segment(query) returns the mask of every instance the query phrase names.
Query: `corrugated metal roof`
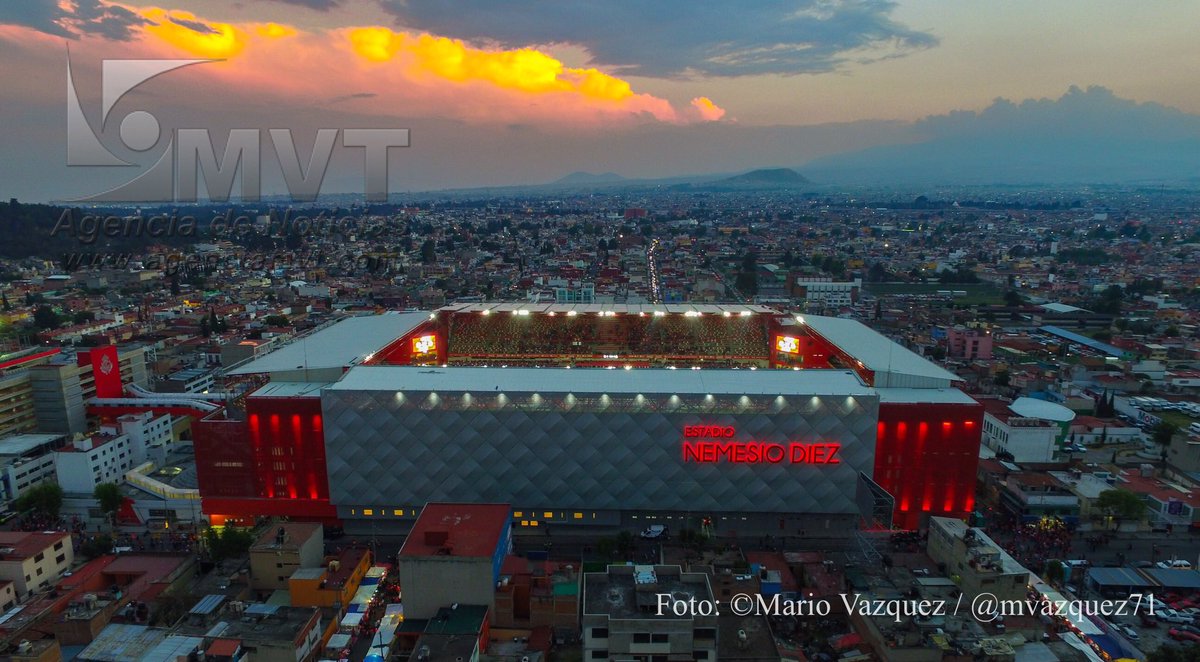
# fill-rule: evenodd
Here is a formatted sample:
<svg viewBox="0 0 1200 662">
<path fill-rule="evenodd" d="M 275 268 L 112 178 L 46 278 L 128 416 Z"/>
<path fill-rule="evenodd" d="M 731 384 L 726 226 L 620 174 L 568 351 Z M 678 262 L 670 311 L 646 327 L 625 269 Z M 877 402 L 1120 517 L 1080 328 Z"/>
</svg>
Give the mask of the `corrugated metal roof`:
<svg viewBox="0 0 1200 662">
<path fill-rule="evenodd" d="M 958 376 L 905 348 L 856 320 L 830 317 L 804 315 L 800 317 L 810 329 L 860 362 L 868 369 L 877 373 L 890 373 L 951 382 L 959 380 Z"/>
<path fill-rule="evenodd" d="M 221 594 L 211 594 L 207 595 L 194 605 L 189 611 L 189 614 L 206 615 L 213 613 L 226 600 L 226 596 Z"/>
<path fill-rule="evenodd" d="M 315 369 L 345 367 L 356 364 L 429 319 L 429 312 L 404 312 L 348 318 L 284 346 L 229 372 L 233 375 L 263 373 L 303 369 Z"/>
</svg>

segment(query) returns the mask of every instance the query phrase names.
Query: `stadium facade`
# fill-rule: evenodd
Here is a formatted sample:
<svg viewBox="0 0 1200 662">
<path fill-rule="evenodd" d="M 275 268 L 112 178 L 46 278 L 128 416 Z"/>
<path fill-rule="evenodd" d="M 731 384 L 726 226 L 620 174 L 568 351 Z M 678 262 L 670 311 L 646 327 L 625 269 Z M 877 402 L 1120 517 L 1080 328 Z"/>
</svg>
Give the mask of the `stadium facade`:
<svg viewBox="0 0 1200 662">
<path fill-rule="evenodd" d="M 762 306 L 469 304 L 422 313 L 393 313 L 345 320 L 231 371 L 232 376 L 264 382 L 249 397 L 196 423 L 194 435 L 203 510 L 217 521 L 272 515 L 403 526 L 432 501 L 512 503 L 516 526 L 610 526 L 710 519 L 727 528 L 801 530 L 852 528 L 857 525 L 917 528 L 928 515 L 963 517 L 972 510 L 983 407 L 955 387 L 957 377 L 853 320 L 789 315 Z"/>
</svg>

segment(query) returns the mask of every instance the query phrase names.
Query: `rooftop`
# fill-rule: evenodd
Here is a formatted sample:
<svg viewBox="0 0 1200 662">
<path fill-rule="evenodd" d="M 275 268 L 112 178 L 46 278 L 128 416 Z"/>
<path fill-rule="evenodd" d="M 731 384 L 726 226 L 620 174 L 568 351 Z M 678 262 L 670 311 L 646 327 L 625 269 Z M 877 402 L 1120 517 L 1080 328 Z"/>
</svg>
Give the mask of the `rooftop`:
<svg viewBox="0 0 1200 662">
<path fill-rule="evenodd" d="M 59 434 L 18 434 L 0 439 L 0 456 L 20 456 L 36 449 L 41 446 L 53 443 L 65 437 Z"/>
<path fill-rule="evenodd" d="M 266 397 L 320 397 L 320 392 L 330 384 L 322 382 L 269 382 L 269 383 L 252 392 L 249 397 L 261 398 Z"/>
<path fill-rule="evenodd" d="M 703 395 L 709 394 L 784 395 L 869 395 L 873 392 L 850 370 L 802 370 L 798 371 L 730 369 L 681 370 L 659 369 L 613 370 L 593 368 L 544 368 L 458 367 L 436 368 L 401 366 L 361 366 L 352 369 L 339 381 L 328 387 L 330 391 L 363 391 L 378 390 L 401 391 L 468 392 L 602 393 Z"/>
<path fill-rule="evenodd" d="M 509 524 L 512 508 L 506 504 L 475 504 L 429 503 L 422 510 L 399 553 L 400 557 L 419 557 L 449 555 L 459 557 L 492 558 Z"/>
<path fill-rule="evenodd" d="M 0 531 L 0 561 L 18 560 L 34 556 L 64 539 L 68 539 L 65 544 L 70 544 L 70 534 L 66 532 L 53 531 L 39 532 L 22 532 Z"/>
<path fill-rule="evenodd" d="M 463 303 L 438 308 L 437 313 L 509 313 L 522 310 L 532 313 L 553 313 L 564 314 L 572 311 L 578 314 L 609 312 L 617 314 L 651 314 L 655 313 L 678 314 L 723 315 L 728 312 L 732 315 L 748 314 L 780 314 L 777 309 L 760 305 L 722 304 L 718 305 L 681 303 L 675 304 L 606 304 L 510 303 Z"/>
<path fill-rule="evenodd" d="M 806 326 L 829 342 L 859 361 L 868 369 L 877 373 L 890 373 L 920 377 L 951 382 L 961 380 L 958 376 L 905 348 L 856 320 L 831 317 L 805 315 L 801 318 Z"/>
<path fill-rule="evenodd" d="M 250 552 L 261 551 L 292 550 L 297 550 L 314 536 L 321 539 L 323 527 L 320 523 L 308 522 L 283 522 L 268 526 L 251 548 Z M 283 538 L 282 543 L 278 542 L 278 536 L 282 530 Z"/>
<path fill-rule="evenodd" d="M 342 368 L 353 366 L 366 360 L 373 354 L 429 319 L 429 312 L 393 312 L 384 314 L 348 318 L 294 341 L 230 371 L 230 375 L 254 374 L 305 369 Z"/>
<path fill-rule="evenodd" d="M 611 618 L 650 618 L 675 619 L 682 618 L 670 615 L 658 616 L 658 596 L 660 594 L 669 594 L 680 600 L 713 600 L 713 594 L 707 575 L 697 572 L 683 572 L 679 566 L 628 566 L 612 565 L 603 573 L 585 573 L 583 585 L 583 615 L 606 615 Z"/>
</svg>

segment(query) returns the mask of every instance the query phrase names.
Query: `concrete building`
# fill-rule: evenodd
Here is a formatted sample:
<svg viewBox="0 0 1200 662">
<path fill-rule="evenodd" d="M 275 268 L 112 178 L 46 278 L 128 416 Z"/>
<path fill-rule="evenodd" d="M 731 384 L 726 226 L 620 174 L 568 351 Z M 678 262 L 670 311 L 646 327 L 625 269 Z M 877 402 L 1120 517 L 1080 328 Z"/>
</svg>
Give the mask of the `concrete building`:
<svg viewBox="0 0 1200 662">
<path fill-rule="evenodd" d="M 667 609 L 660 615 L 659 596 L 667 594 L 678 600 L 710 601 L 714 599 L 708 575 L 696 572 L 683 572 L 679 566 L 611 566 L 603 573 L 585 573 L 583 581 L 583 606 L 581 623 L 583 638 L 583 659 L 628 660 L 672 659 L 717 660 L 718 615 L 679 615 Z"/>
<path fill-rule="evenodd" d="M 831 277 L 818 277 L 797 275 L 792 277 L 788 288 L 792 296 L 802 299 L 808 303 L 817 303 L 831 307 L 848 306 L 857 301 L 862 285 L 862 280 L 857 278 L 853 281 L 835 282 Z"/>
<path fill-rule="evenodd" d="M 1054 476 L 1040 473 L 1021 473 L 1010 475 L 1000 496 L 1001 505 L 1024 523 L 1034 522 L 1044 517 L 1059 517 L 1069 524 L 1078 524 L 1080 512 L 1080 499 Z"/>
<path fill-rule="evenodd" d="M 492 605 L 503 562 L 512 549 L 512 511 L 509 505 L 430 503 L 423 508 L 399 553 L 397 573 L 403 588 L 406 618 L 424 619 L 431 618 L 443 607 L 454 604 Z"/>
<path fill-rule="evenodd" d="M 74 556 L 71 534 L 66 532 L 5 532 L 0 532 L 0 579 L 12 582 L 15 593 L 20 599 L 57 581 L 72 565 Z"/>
<path fill-rule="evenodd" d="M 66 439 L 63 435 L 49 434 L 21 434 L 0 439 L 0 500 L 6 502 L 16 499 L 28 488 L 56 477 L 54 451 L 66 445 Z"/>
<path fill-rule="evenodd" d="M 968 328 L 961 326 L 953 326 L 946 330 L 947 348 L 947 355 L 952 358 L 972 360 L 978 359 L 987 360 L 992 359 L 993 339 L 991 331 L 986 329 Z"/>
<path fill-rule="evenodd" d="M 39 431 L 61 433 L 82 433 L 89 430 L 85 406 L 91 397 L 119 397 L 123 387 L 132 384 L 145 387 L 148 381 L 146 366 L 146 348 L 142 346 L 113 348 L 108 347 L 80 351 L 76 354 L 58 354 L 51 362 L 33 367 L 28 372 Z M 111 359 L 112 354 L 117 357 L 115 361 Z"/>
<path fill-rule="evenodd" d="M 251 577 L 250 585 L 253 590 L 263 592 L 288 589 L 290 577 L 300 568 L 316 568 L 321 566 L 324 560 L 323 527 L 320 523 L 302 522 L 285 522 L 270 525 L 249 550 Z"/>
<path fill-rule="evenodd" d="M 997 453 L 1010 453 L 1014 462 L 1046 463 L 1054 461 L 1057 451 L 1061 428 L 1053 422 L 1044 419 L 1021 415 L 1011 409 L 1010 403 L 994 398 L 981 398 L 985 410 L 984 417 L 982 443 Z"/>
<path fill-rule="evenodd" d="M 158 392 L 175 393 L 200 393 L 205 392 L 214 386 L 214 373 L 211 369 L 199 368 L 190 368 L 174 372 L 156 384 Z"/>
<path fill-rule="evenodd" d="M 122 483 L 126 473 L 139 463 L 135 459 L 129 436 L 102 433 L 79 439 L 54 453 L 57 482 L 67 493 L 91 494 L 97 485 L 104 483 Z"/>
<path fill-rule="evenodd" d="M 931 516 L 927 549 L 928 555 L 936 562 L 945 564 L 947 575 L 958 578 L 957 584 L 965 596 L 972 598 L 981 593 L 989 593 L 1001 600 L 1024 600 L 1030 573 L 979 529 L 969 527 L 961 520 Z"/>
<path fill-rule="evenodd" d="M 152 412 L 140 412 L 142 413 L 120 415 L 112 424 L 101 425 L 100 431 L 114 436 L 121 435 L 128 437 L 135 466 L 149 460 L 161 465 L 170 449 L 172 438 L 172 417 L 168 414 L 155 417 Z"/>
</svg>

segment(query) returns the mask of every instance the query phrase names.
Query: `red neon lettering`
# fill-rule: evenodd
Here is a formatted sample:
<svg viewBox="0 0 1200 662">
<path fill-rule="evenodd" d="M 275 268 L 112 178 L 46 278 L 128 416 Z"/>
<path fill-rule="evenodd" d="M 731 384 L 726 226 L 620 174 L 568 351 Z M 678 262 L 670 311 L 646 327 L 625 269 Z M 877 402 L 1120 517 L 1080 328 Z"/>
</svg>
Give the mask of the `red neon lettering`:
<svg viewBox="0 0 1200 662">
<path fill-rule="evenodd" d="M 686 425 L 684 428 L 684 437 L 693 438 L 730 438 L 736 435 L 736 429 L 732 426 L 701 425 Z"/>
<path fill-rule="evenodd" d="M 794 442 L 786 446 L 778 443 L 744 442 L 686 441 L 683 445 L 682 453 L 684 462 L 709 463 L 727 462 L 736 464 L 779 463 L 788 462 L 792 464 L 840 464 L 839 453 L 842 444 L 836 442 L 807 444 Z"/>
</svg>

